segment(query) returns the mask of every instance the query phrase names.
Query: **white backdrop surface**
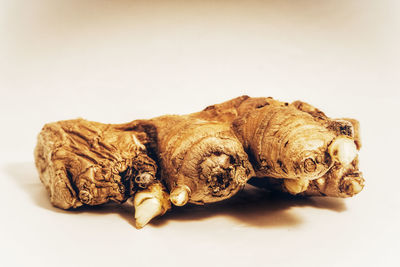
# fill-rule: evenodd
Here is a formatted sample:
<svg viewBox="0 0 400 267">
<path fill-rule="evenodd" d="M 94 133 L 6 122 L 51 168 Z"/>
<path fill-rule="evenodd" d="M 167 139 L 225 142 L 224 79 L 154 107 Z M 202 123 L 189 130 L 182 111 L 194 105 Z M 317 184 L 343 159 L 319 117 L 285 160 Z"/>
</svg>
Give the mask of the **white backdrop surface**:
<svg viewBox="0 0 400 267">
<path fill-rule="evenodd" d="M 0 225 L 0 266 L 298 266 L 400 266 L 398 255 L 400 248 L 399 148 L 400 52 L 400 2 L 393 0 L 363 0 L 169 1 L 98 0 L 9 0 L 2 0 L 0 11 L 0 141 L 2 218 Z M 76 212 L 64 211 L 51 207 L 33 164 L 33 151 L 37 135 L 44 123 L 79 117 L 109 123 L 117 123 L 166 114 L 180 114 L 189 113 L 243 94 L 254 96 L 270 96 L 287 101 L 302 100 L 317 106 L 332 117 L 354 117 L 360 120 L 363 145 L 360 160 L 367 186 L 360 194 L 350 199 L 315 198 L 300 200 L 272 198 L 250 187 L 230 201 L 204 207 L 187 207 L 175 210 L 141 230 L 134 229 L 133 212 L 129 205 L 99 207 Z"/>
</svg>

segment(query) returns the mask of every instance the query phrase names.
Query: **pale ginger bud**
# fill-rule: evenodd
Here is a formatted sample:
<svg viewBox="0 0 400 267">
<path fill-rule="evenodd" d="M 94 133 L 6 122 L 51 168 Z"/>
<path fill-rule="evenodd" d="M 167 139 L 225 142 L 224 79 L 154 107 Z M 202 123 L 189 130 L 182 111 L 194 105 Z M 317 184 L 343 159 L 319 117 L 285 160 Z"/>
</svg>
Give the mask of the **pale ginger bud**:
<svg viewBox="0 0 400 267">
<path fill-rule="evenodd" d="M 331 143 L 328 149 L 328 151 L 331 156 L 334 160 L 339 162 L 343 165 L 345 166 L 349 164 L 354 160 L 357 155 L 357 149 L 353 139 L 345 136 L 339 136 Z"/>
</svg>

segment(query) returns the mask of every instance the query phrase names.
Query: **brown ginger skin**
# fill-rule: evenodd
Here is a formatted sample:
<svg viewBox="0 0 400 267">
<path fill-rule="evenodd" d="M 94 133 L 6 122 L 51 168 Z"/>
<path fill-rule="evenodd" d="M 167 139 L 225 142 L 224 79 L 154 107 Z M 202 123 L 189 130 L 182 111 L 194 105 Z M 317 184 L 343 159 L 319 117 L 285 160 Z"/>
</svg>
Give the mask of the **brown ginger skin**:
<svg viewBox="0 0 400 267">
<path fill-rule="evenodd" d="M 308 104 L 297 100 L 291 104 L 275 100 L 271 98 L 251 98 L 247 96 L 242 96 L 226 102 L 208 107 L 195 115 L 208 120 L 217 120 L 231 123 L 236 134 L 243 144 L 253 166 L 257 177 L 284 178 L 284 180 L 276 183 L 281 184 L 285 190 L 295 195 L 304 191 L 309 192 L 304 194 L 317 195 L 328 195 L 340 197 L 350 196 L 361 191 L 364 181 L 357 164 L 348 162 L 338 163 L 338 158 L 343 159 L 347 155 L 336 155 L 339 146 L 347 148 L 354 146 L 353 150 L 359 150 L 361 146 L 358 129 L 359 125 L 355 119 L 344 119 L 334 120 L 327 117 L 323 112 Z M 324 185 L 316 186 L 317 178 L 320 183 L 324 179 Z M 347 186 L 343 184 L 350 184 L 353 186 Z"/>
<path fill-rule="evenodd" d="M 221 122 L 211 122 L 188 116 L 177 116 L 171 115 L 148 120 L 139 120 L 124 124 L 104 124 L 81 119 L 57 122 L 45 125 L 38 137 L 38 141 L 35 151 L 35 159 L 41 180 L 48 190 L 52 204 L 63 209 L 75 208 L 84 204 L 97 205 L 111 201 L 122 202 L 134 195 L 134 200 L 136 223 L 139 229 L 155 216 L 164 214 L 170 207 L 170 200 L 176 205 L 180 206 L 188 203 L 202 204 L 223 200 L 237 193 L 254 173 L 241 144 L 228 124 Z M 157 166 L 152 157 L 156 159 L 161 168 L 161 181 L 157 180 Z M 163 184 L 166 184 L 171 193 L 170 198 Z"/>
<path fill-rule="evenodd" d="M 181 206 L 187 203 L 202 204 L 220 201 L 231 197 L 244 187 L 248 179 L 254 175 L 252 167 L 242 145 L 236 137 L 229 124 L 221 122 L 201 120 L 191 115 L 186 116 L 168 115 L 145 121 L 133 121 L 132 128 L 143 128 L 156 140 L 155 153 L 158 157 L 158 161 L 161 172 L 161 178 L 166 184 L 171 194 L 171 200 L 176 205 Z"/>
<path fill-rule="evenodd" d="M 291 105 L 268 98 L 255 98 L 241 97 L 235 106 L 231 107 L 229 113 L 235 115 L 230 118 L 226 116 L 226 111 L 222 106 L 228 103 L 221 104 L 217 107 L 212 106 L 207 108 L 205 112 L 211 113 L 209 118 L 217 119 L 221 111 L 215 114 L 213 110 L 222 110 L 222 117 L 224 121 L 227 117 L 232 123 L 232 126 L 243 145 L 250 158 L 258 177 L 262 177 L 267 176 L 277 178 L 300 179 L 314 179 L 322 176 L 334 164 L 329 155 L 326 153 L 329 143 L 335 138 L 335 134 L 313 119 L 311 115 L 301 111 Z"/>
<path fill-rule="evenodd" d="M 242 96 L 223 103 L 210 106 L 200 112 L 183 116 L 169 115 L 147 120 L 139 120 L 124 124 L 104 124 L 80 119 L 53 123 L 45 125 L 38 137 L 38 143 L 35 150 L 35 159 L 41 180 L 48 190 L 52 204 L 63 209 L 74 208 L 84 205 L 98 205 L 110 201 L 123 202 L 134 195 L 135 216 L 137 227 L 141 228 L 156 216 L 164 214 L 170 207 L 170 201 L 180 207 L 188 202 L 198 204 L 210 203 L 229 198 L 238 192 L 252 176 L 256 176 L 255 184 L 264 184 L 271 189 L 295 194 L 345 197 L 354 195 L 362 190 L 364 181 L 358 169 L 357 151 L 361 146 L 357 121 L 353 119 L 330 120 L 325 114 L 309 104 L 299 101 L 290 104 L 269 98 L 253 98 Z M 165 184 L 170 193 L 166 192 Z"/>
<path fill-rule="evenodd" d="M 147 154 L 145 145 L 148 141 L 144 133 L 115 129 L 112 125 L 86 121 L 81 119 L 46 124 L 38 136 L 38 141 L 35 151 L 35 160 L 40 178 L 50 195 L 50 200 L 53 205 L 65 209 L 78 207 L 84 204 L 91 205 L 97 205 L 105 203 L 111 200 L 120 203 L 125 201 L 136 191 L 141 188 L 145 188 L 156 181 L 157 165 Z"/>
<path fill-rule="evenodd" d="M 361 173 L 358 169 L 358 159 L 355 159 L 352 164 L 344 166 L 339 163 L 335 163 L 335 165 L 322 177 L 318 179 L 311 181 L 309 185 L 305 191 L 300 193 L 301 195 L 308 196 L 322 196 L 341 197 L 343 198 L 352 196 L 359 193 L 364 187 L 364 180 Z M 281 190 L 285 191 L 286 189 L 284 186 Z"/>
<path fill-rule="evenodd" d="M 255 186 L 267 189 L 274 192 L 281 192 L 304 196 L 324 196 L 344 198 L 351 197 L 360 192 L 364 186 L 364 180 L 361 173 L 358 169 L 358 159 L 356 158 L 351 164 L 344 166 L 339 163 L 335 163 L 334 165 L 326 174 L 319 178 L 308 182 L 301 192 L 290 192 L 285 184 L 286 179 L 279 179 L 267 177 L 259 178 L 256 177 L 249 180 L 249 183 Z"/>
</svg>

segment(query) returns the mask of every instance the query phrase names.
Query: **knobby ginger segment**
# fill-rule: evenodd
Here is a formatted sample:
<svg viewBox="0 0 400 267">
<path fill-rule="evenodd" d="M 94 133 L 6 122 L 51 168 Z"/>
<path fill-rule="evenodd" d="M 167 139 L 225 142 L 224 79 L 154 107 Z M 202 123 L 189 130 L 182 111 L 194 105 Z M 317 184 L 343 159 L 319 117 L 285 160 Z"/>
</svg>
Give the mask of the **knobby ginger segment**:
<svg viewBox="0 0 400 267">
<path fill-rule="evenodd" d="M 292 107 L 278 105 L 271 103 L 255 110 L 250 114 L 235 121 L 234 125 L 244 142 L 244 145 L 250 155 L 254 160 L 254 164 L 257 171 L 257 176 L 266 176 L 280 178 L 308 180 L 316 179 L 326 173 L 333 164 L 333 161 L 329 153 L 327 153 L 329 145 L 335 137 L 335 134 L 313 120 L 311 116 Z"/>
<path fill-rule="evenodd" d="M 266 188 L 272 191 L 287 192 L 294 195 L 309 196 L 324 196 L 344 198 L 351 197 L 361 192 L 364 186 L 364 180 L 361 173 L 358 169 L 358 160 L 357 158 L 352 161 L 352 163 L 344 166 L 339 163 L 335 163 L 334 165 L 326 174 L 319 178 L 314 180 L 308 181 L 307 186 L 304 186 L 303 180 L 279 179 L 267 177 L 261 178 L 253 178 L 248 182 L 255 186 Z"/>
<path fill-rule="evenodd" d="M 157 166 L 154 160 L 148 156 L 145 145 L 149 141 L 144 133 L 116 129 L 114 125 L 91 122 L 81 119 L 62 121 L 45 125 L 39 135 L 37 145 L 35 149 L 35 160 L 40 179 L 49 193 L 51 203 L 55 206 L 63 209 L 76 208 L 83 205 L 97 205 L 113 201 L 120 203 L 124 202 L 136 192 L 160 182 L 156 180 Z"/>
<path fill-rule="evenodd" d="M 329 195 L 323 192 L 328 190 L 330 195 L 343 197 L 355 194 L 361 191 L 364 181 L 361 174 L 358 170 L 358 165 L 353 164 L 357 159 L 358 151 L 361 146 L 358 121 L 351 119 L 330 119 L 323 112 L 308 104 L 297 100 L 291 104 L 275 100 L 271 98 L 251 98 L 247 96 L 242 96 L 223 103 L 210 106 L 195 115 L 198 117 L 209 120 L 216 120 L 231 123 L 235 132 L 248 154 L 257 176 L 261 179 L 265 177 L 288 180 L 283 182 L 274 181 L 266 184 L 280 184 L 284 190 L 292 194 L 298 194 L 312 189 L 320 191 L 320 195 Z M 317 179 L 324 179 L 324 187 L 315 187 Z M 351 168 L 352 175 L 348 173 Z"/>
<path fill-rule="evenodd" d="M 141 126 L 156 132 L 158 161 L 161 171 L 161 178 L 166 184 L 170 192 L 170 199 L 174 205 L 182 206 L 188 203 L 202 204 L 219 201 L 230 197 L 243 188 L 247 181 L 253 174 L 253 169 L 241 144 L 228 124 L 220 122 L 213 122 L 199 119 L 189 116 L 183 116 L 167 115 L 144 122 L 140 122 Z"/>
<path fill-rule="evenodd" d="M 356 158 L 350 164 L 344 165 L 337 163 L 322 177 L 316 180 L 311 181 L 309 187 L 301 194 L 307 196 L 323 196 L 340 197 L 344 198 L 347 197 L 351 197 L 359 193 L 363 189 L 364 185 L 364 180 L 361 173 L 358 168 L 358 158 Z"/>
</svg>

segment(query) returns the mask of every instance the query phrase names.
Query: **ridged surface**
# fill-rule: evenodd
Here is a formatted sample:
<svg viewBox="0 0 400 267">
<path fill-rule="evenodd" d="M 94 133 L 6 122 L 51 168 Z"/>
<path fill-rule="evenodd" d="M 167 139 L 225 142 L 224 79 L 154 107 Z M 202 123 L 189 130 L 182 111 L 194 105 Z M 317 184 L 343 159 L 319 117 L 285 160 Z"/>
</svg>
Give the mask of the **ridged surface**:
<svg viewBox="0 0 400 267">
<path fill-rule="evenodd" d="M 180 185 L 185 185 L 189 187 L 191 192 L 189 202 L 199 204 L 219 201 L 227 198 L 233 195 L 241 189 L 249 178 L 254 174 L 251 166 L 241 144 L 227 123 L 215 122 L 211 122 L 198 119 L 193 116 L 164 116 L 151 120 L 151 123 L 155 125 L 157 132 L 158 152 L 161 171 L 161 177 L 166 183 L 169 189 L 172 190 Z"/>
<path fill-rule="evenodd" d="M 35 160 L 41 180 L 49 192 L 51 201 L 54 205 L 65 209 L 79 206 L 83 204 L 95 205 L 104 203 L 110 200 L 121 202 L 127 199 L 130 194 L 131 181 L 137 174 L 145 172 L 150 173 L 154 178 L 157 168 L 154 161 L 147 156 L 144 145 L 138 140 L 145 138 L 139 133 L 116 130 L 110 125 L 87 121 L 82 119 L 62 121 L 45 125 L 39 135 L 37 145 L 35 149 Z"/>
</svg>

